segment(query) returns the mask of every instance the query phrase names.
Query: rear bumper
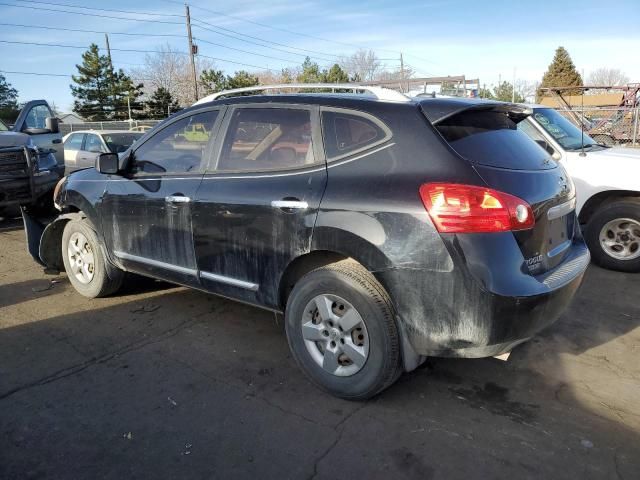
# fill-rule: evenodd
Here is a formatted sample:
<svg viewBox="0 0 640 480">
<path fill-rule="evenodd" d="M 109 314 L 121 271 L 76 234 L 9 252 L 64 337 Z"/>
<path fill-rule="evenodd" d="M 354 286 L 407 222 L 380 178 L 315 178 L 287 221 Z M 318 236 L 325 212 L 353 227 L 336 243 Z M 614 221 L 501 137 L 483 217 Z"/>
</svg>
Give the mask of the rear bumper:
<svg viewBox="0 0 640 480">
<path fill-rule="evenodd" d="M 505 265 L 469 265 L 470 257 L 454 259 L 454 265 L 462 265 L 449 272 L 433 272 L 422 270 L 393 269 L 375 274 L 389 291 L 408 341 L 416 354 L 426 356 L 465 357 L 484 357 L 497 355 L 511 350 L 514 346 L 527 340 L 557 320 L 570 303 L 578 289 L 590 260 L 588 249 L 581 239 L 576 239 L 564 261 L 555 269 L 535 277 L 517 269 L 510 286 L 492 274 L 492 268 L 503 269 Z M 483 278 L 477 277 L 478 267 L 483 274 Z"/>
</svg>

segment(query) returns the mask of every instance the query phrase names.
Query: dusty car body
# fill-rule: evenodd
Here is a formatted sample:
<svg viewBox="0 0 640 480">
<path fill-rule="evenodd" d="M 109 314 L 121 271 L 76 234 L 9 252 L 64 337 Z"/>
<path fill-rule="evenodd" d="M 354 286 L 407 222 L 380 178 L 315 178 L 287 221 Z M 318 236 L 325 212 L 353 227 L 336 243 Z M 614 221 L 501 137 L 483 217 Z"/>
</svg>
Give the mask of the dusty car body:
<svg viewBox="0 0 640 480">
<path fill-rule="evenodd" d="M 318 386 L 345 398 L 368 398 L 390 385 L 402 370 L 413 370 L 427 356 L 481 357 L 505 353 L 557 319 L 577 290 L 590 258 L 575 219 L 575 190 L 564 170 L 514 126 L 529 114 L 518 105 L 462 99 L 409 99 L 395 92 L 387 97 L 335 94 L 262 95 L 203 100 L 156 127 L 119 160 L 104 153 L 95 168 L 74 173 L 61 182 L 54 198 L 63 215 L 46 227 L 24 212 L 32 256 L 50 270 L 66 270 L 77 290 L 90 297 L 116 291 L 123 271 L 159 278 L 285 314 L 288 339 L 297 362 Z M 183 148 L 181 137 L 192 123 L 205 124 L 208 138 L 194 162 L 194 150 Z M 247 150 L 246 130 L 257 131 L 260 124 L 261 135 Z"/>
</svg>

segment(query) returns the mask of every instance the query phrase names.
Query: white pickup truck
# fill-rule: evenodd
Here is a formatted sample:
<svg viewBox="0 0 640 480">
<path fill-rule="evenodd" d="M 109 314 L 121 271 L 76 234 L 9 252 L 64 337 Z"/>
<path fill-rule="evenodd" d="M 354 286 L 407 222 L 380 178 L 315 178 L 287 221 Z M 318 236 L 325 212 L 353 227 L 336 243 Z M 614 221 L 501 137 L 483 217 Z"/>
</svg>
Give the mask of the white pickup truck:
<svg viewBox="0 0 640 480">
<path fill-rule="evenodd" d="M 594 261 L 605 268 L 629 272 L 640 272 L 640 149 L 603 146 L 597 143 L 585 133 L 582 137 L 581 130 L 555 110 L 544 106 L 530 105 L 534 113 L 518 124 L 518 128 L 538 143 L 563 165 L 575 183 L 577 199 L 577 214 Z"/>
</svg>

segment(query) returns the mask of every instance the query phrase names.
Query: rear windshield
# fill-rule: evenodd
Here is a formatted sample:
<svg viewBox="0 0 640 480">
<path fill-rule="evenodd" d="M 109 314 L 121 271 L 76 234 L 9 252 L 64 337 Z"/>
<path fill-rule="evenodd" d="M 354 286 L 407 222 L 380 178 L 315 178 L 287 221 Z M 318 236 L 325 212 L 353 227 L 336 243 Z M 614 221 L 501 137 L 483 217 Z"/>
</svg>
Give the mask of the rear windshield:
<svg viewBox="0 0 640 480">
<path fill-rule="evenodd" d="M 436 128 L 450 145 L 462 156 L 473 163 L 501 168 L 521 170 L 537 170 L 554 168 L 556 164 L 546 152 L 525 134 L 516 128 L 517 123 L 504 112 L 488 110 L 466 110 L 436 124 Z"/>
</svg>

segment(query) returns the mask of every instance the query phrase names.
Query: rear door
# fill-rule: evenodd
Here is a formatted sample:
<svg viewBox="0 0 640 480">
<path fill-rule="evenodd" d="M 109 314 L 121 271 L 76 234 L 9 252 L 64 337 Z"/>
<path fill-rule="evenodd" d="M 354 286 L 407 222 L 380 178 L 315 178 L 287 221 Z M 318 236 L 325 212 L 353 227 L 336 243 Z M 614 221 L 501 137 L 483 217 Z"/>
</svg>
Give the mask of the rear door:
<svg viewBox="0 0 640 480">
<path fill-rule="evenodd" d="M 521 112 L 509 110 L 509 105 L 497 104 L 468 109 L 434 123 L 447 142 L 462 156 L 471 162 L 489 187 L 517 196 L 531 204 L 535 218 L 535 225 L 533 229 L 513 232 L 520 247 L 530 273 L 534 274 L 543 273 L 561 263 L 572 244 L 575 230 L 575 190 L 572 182 L 563 167 L 554 160 L 550 155 L 523 132 L 517 129 L 517 123 L 525 118 Z"/>
<path fill-rule="evenodd" d="M 78 152 L 76 163 L 76 168 L 89 168 L 95 166 L 96 158 L 102 153 L 107 153 L 108 151 L 99 135 L 92 133 L 86 133 L 83 149 Z"/>
<path fill-rule="evenodd" d="M 223 127 L 226 134 L 217 147 L 216 162 L 206 173 L 197 193 L 193 220 L 195 249 L 201 282 L 208 290 L 234 298 L 277 308 L 279 304 L 278 293 L 280 276 L 289 262 L 298 256 L 310 251 L 310 244 L 320 201 L 326 185 L 327 175 L 321 144 L 318 107 L 313 106 L 256 104 L 230 107 L 226 115 Z"/>
</svg>

